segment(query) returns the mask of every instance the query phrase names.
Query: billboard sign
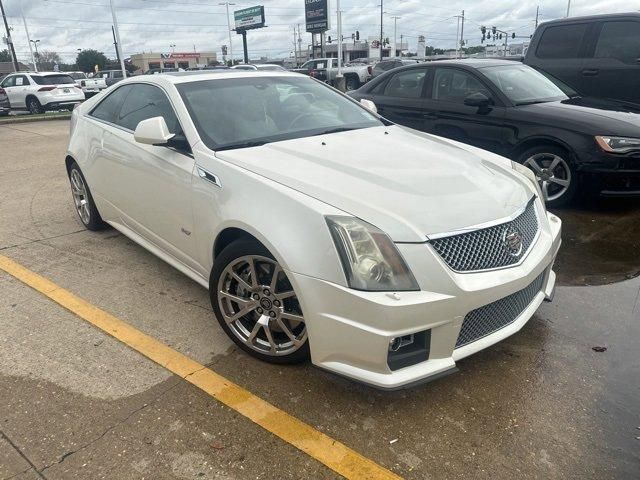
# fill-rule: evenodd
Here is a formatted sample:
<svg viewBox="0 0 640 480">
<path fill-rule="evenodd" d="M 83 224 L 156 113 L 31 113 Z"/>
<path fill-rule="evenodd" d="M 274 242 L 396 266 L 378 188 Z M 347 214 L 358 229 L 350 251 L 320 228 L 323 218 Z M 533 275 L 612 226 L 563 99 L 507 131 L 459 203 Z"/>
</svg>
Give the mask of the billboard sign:
<svg viewBox="0 0 640 480">
<path fill-rule="evenodd" d="M 330 29 L 329 0 L 305 0 L 305 13 L 306 31 L 312 33 L 321 33 Z"/>
<path fill-rule="evenodd" d="M 256 6 L 234 11 L 235 31 L 240 32 L 247 30 L 264 27 L 265 25 L 264 6 Z"/>
</svg>

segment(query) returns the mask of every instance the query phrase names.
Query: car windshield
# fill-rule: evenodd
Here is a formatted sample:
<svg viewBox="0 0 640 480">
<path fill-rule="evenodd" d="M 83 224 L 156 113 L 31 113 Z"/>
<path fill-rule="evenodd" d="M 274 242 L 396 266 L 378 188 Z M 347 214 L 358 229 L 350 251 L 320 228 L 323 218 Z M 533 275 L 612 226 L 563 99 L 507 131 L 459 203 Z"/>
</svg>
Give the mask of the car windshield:
<svg viewBox="0 0 640 480">
<path fill-rule="evenodd" d="M 551 101 L 564 100 L 568 98 L 562 90 L 546 77 L 532 68 L 521 64 L 508 65 L 488 67 L 480 69 L 511 101 L 517 105 L 522 105 L 536 103 L 542 103 Z"/>
<path fill-rule="evenodd" d="M 71 84 L 75 84 L 74 79 L 70 75 L 66 74 L 58 74 L 54 75 L 35 75 L 31 77 L 37 85 L 50 85 Z"/>
<path fill-rule="evenodd" d="M 255 146 L 267 143 L 322 134 L 385 125 L 382 121 L 359 105 L 323 84 L 308 77 L 276 76 L 216 79 L 177 84 L 178 90 L 204 143 L 213 150 L 220 150 Z"/>
</svg>

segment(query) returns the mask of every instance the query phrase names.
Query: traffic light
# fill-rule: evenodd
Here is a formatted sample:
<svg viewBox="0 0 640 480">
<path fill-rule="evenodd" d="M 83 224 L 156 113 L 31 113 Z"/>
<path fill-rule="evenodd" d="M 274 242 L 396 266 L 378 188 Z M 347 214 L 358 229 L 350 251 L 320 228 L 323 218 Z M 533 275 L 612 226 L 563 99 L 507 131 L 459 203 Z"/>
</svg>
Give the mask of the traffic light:
<svg viewBox="0 0 640 480">
<path fill-rule="evenodd" d="M 486 28 L 485 26 L 481 26 L 480 28 L 482 35 L 483 33 L 483 38 L 485 38 L 486 32 Z"/>
<path fill-rule="evenodd" d="M 327 43 L 332 43 L 332 39 L 331 36 L 328 36 L 327 39 Z"/>
<path fill-rule="evenodd" d="M 494 25 L 492 28 L 492 33 L 495 35 L 497 31 L 497 29 Z"/>
<path fill-rule="evenodd" d="M 516 37 L 516 35 L 514 31 L 512 34 L 512 39 L 515 39 Z"/>
<path fill-rule="evenodd" d="M 356 40 L 360 40 L 360 34 L 358 30 L 356 30 L 355 35 Z"/>
<path fill-rule="evenodd" d="M 503 36 L 503 35 L 504 34 L 500 33 L 498 38 L 501 40 L 502 40 Z"/>
</svg>

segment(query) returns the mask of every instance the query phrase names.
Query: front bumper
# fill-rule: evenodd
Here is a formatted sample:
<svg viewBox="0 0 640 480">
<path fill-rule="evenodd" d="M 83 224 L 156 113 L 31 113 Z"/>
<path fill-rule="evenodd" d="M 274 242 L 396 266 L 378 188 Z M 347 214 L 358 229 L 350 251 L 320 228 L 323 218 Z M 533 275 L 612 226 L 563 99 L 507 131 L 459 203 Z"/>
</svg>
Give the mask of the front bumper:
<svg viewBox="0 0 640 480">
<path fill-rule="evenodd" d="M 537 242 L 520 265 L 511 268 L 477 273 L 455 273 L 447 267 L 429 244 L 398 244 L 399 249 L 418 280 L 421 290 L 413 292 L 365 292 L 355 290 L 304 275 L 288 272 L 304 311 L 310 343 L 312 362 L 319 367 L 382 389 L 402 388 L 455 371 L 455 362 L 489 346 L 519 331 L 535 312 L 544 299 L 552 296 L 555 283 L 555 273 L 551 269 L 560 245 L 561 221 L 556 217 L 548 213 L 549 222 L 543 222 Z M 455 348 L 465 314 L 522 290 L 542 275 L 542 286 L 533 299 L 513 321 L 497 331 L 459 348 Z M 426 360 L 406 367 L 393 370 L 389 367 L 388 356 L 390 342 L 395 338 L 428 330 L 428 356 Z M 539 215 L 543 215 L 541 207 L 537 206 Z"/>
<path fill-rule="evenodd" d="M 582 181 L 587 182 L 590 189 L 595 192 L 607 196 L 640 196 L 640 152 L 631 152 L 623 154 L 612 154 L 596 148 L 587 152 L 579 153 L 580 162 L 578 169 L 582 176 Z"/>
</svg>

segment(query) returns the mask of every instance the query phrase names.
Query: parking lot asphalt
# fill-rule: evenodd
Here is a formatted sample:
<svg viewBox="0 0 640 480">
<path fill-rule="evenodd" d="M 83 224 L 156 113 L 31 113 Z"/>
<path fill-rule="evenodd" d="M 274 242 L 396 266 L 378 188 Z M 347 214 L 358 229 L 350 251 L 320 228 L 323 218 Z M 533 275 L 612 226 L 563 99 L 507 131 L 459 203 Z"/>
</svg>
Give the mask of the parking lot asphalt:
<svg viewBox="0 0 640 480">
<path fill-rule="evenodd" d="M 459 373 L 413 389 L 384 393 L 331 375 L 308 364 L 293 367 L 264 364 L 238 351 L 217 325 L 205 290 L 113 229 L 98 233 L 84 230 L 73 208 L 63 161 L 69 126 L 67 120 L 0 126 L 0 253 L 221 375 L 291 415 L 407 479 L 472 478 L 638 478 L 640 474 L 640 315 L 640 201 L 602 201 L 556 212 L 564 221 L 563 245 L 557 265 L 559 285 L 553 304 L 544 304 L 522 331 L 497 345 L 458 363 Z M 337 473 L 147 358 L 0 270 L 0 479 L 133 478 L 203 478 L 207 479 L 340 478 Z"/>
</svg>

